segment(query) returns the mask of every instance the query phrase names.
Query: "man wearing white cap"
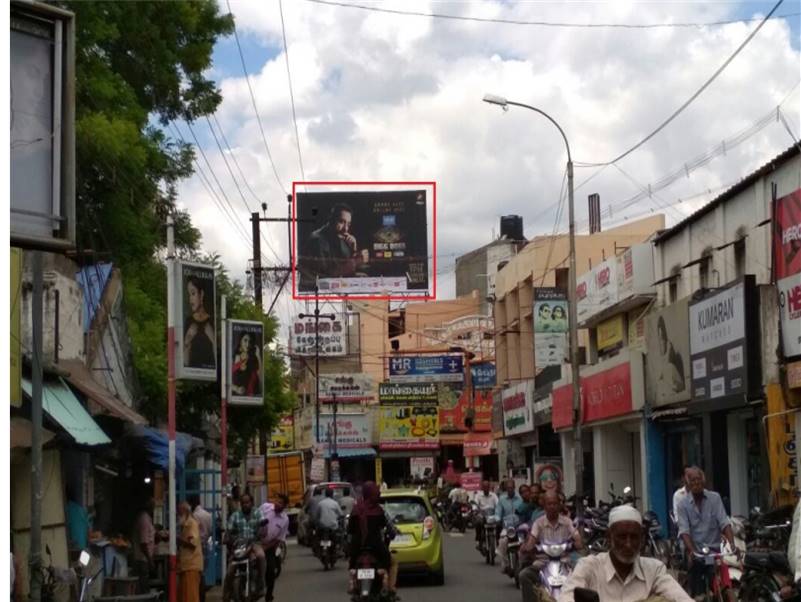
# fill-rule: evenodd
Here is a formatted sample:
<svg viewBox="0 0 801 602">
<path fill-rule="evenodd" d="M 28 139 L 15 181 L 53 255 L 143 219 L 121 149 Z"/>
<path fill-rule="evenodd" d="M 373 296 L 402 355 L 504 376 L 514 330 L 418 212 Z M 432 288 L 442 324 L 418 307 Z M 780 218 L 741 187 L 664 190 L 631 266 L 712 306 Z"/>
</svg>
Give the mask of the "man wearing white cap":
<svg viewBox="0 0 801 602">
<path fill-rule="evenodd" d="M 559 602 L 574 602 L 574 589 L 585 588 L 597 592 L 601 601 L 628 602 L 638 602 L 643 601 L 692 602 L 691 598 L 669 574 L 661 561 L 651 558 L 641 558 L 639 554 L 643 537 L 642 516 L 633 506 L 623 505 L 610 510 L 608 536 L 610 543 L 610 552 L 582 558 L 569 579 L 559 598 Z"/>
</svg>

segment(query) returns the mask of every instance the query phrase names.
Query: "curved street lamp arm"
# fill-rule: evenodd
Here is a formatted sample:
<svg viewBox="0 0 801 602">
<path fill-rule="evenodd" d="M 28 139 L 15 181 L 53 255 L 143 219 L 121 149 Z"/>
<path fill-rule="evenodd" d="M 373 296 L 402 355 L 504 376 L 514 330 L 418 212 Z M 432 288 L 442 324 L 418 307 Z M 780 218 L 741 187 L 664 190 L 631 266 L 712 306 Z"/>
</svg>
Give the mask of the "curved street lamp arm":
<svg viewBox="0 0 801 602">
<path fill-rule="evenodd" d="M 572 164 L 572 160 L 570 148 L 568 140 L 564 132 L 557 122 L 552 117 L 542 110 L 527 104 L 507 100 L 505 104 L 527 108 L 540 114 L 549 120 L 559 131 L 562 136 L 566 146 L 568 158 L 568 162 Z"/>
</svg>

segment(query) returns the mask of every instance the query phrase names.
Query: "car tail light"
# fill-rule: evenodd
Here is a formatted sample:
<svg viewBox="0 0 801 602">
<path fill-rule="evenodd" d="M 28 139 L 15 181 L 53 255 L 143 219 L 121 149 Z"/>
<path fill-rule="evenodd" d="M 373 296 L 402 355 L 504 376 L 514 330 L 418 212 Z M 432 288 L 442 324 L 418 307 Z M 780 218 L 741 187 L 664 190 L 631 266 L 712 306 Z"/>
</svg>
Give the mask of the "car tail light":
<svg viewBox="0 0 801 602">
<path fill-rule="evenodd" d="M 434 520 L 431 516 L 427 516 L 423 522 L 423 528 L 422 539 L 429 539 L 430 535 L 434 528 Z"/>
</svg>

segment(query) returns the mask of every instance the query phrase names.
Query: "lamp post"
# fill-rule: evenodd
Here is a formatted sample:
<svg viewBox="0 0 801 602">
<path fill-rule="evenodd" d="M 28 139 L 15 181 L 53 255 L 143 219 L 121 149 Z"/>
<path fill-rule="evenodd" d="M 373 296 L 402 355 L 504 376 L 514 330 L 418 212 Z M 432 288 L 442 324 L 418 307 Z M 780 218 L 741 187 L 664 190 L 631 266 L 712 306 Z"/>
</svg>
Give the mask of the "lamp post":
<svg viewBox="0 0 801 602">
<path fill-rule="evenodd" d="M 486 93 L 482 101 L 500 106 L 506 111 L 510 105 L 525 108 L 540 114 L 551 122 L 559 131 L 565 143 L 567 154 L 567 176 L 569 220 L 569 281 L 568 300 L 570 359 L 573 389 L 572 406 L 573 410 L 574 461 L 576 506 L 577 512 L 581 515 L 583 506 L 579 501 L 583 495 L 583 452 L 582 445 L 580 377 L 579 366 L 576 291 L 577 282 L 576 263 L 575 234 L 574 202 L 573 164 L 568 140 L 564 132 L 557 122 L 548 114 L 537 108 L 526 104 L 510 101 L 502 97 Z"/>
</svg>

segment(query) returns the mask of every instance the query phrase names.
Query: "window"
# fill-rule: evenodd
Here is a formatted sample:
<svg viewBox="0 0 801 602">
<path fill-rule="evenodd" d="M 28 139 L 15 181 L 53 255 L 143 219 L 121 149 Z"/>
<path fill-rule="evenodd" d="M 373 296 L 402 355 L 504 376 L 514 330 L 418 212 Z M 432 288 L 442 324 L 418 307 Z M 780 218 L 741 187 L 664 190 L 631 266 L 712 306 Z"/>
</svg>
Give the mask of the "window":
<svg viewBox="0 0 801 602">
<path fill-rule="evenodd" d="M 672 303 L 676 302 L 678 299 L 678 282 L 679 278 L 677 276 L 670 279 L 669 284 L 669 302 Z"/>
<path fill-rule="evenodd" d="M 712 254 L 705 254 L 699 263 L 699 270 L 700 288 L 705 289 L 710 288 L 710 275 L 712 259 Z"/>
<path fill-rule="evenodd" d="M 568 268 L 555 268 L 555 287 L 564 291 L 568 290 L 569 288 L 568 284 L 569 270 Z"/>
<path fill-rule="evenodd" d="M 735 277 L 739 278 L 745 275 L 746 271 L 746 240 L 744 236 L 734 243 L 734 253 Z"/>
</svg>

